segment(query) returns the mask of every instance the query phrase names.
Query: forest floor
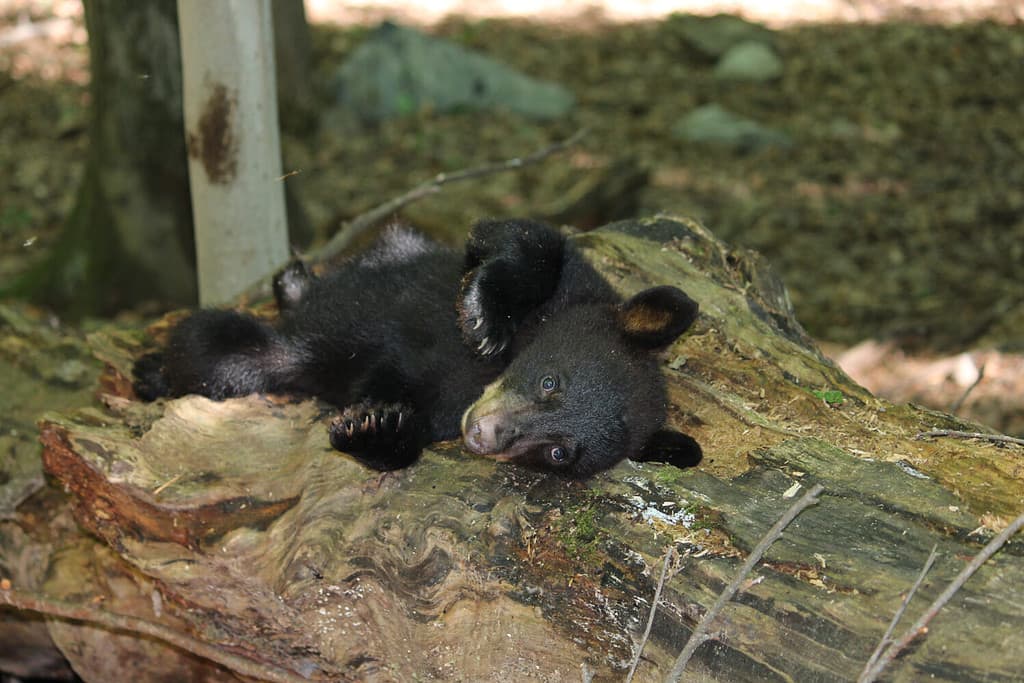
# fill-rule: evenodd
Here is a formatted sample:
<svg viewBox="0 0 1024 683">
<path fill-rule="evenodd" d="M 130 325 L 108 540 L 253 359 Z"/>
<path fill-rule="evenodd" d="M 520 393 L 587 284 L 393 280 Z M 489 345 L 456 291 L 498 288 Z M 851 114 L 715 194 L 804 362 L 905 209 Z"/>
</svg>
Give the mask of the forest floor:
<svg viewBox="0 0 1024 683">
<path fill-rule="evenodd" d="M 771 83 L 724 83 L 711 75 L 714 64 L 688 46 L 675 19 L 645 20 L 615 15 L 615 5 L 568 20 L 574 2 L 563 3 L 554 23 L 522 19 L 444 18 L 431 27 L 438 34 L 575 92 L 578 105 L 568 118 L 541 126 L 508 113 L 418 113 L 357 135 L 326 117 L 319 129 L 284 135 L 285 170 L 319 235 L 435 174 L 526 154 L 585 126 L 590 132 L 580 148 L 529 169 L 453 187 L 408 209 L 406 219 L 453 240 L 478 216 L 505 214 L 568 215 L 573 223 L 600 224 L 624 209 L 639 215 L 667 212 L 696 216 L 729 243 L 765 253 L 788 285 L 801 322 L 867 387 L 897 400 L 923 400 L 946 410 L 985 371 L 962 411 L 1008 432 L 1024 434 L 1024 332 L 1024 29 L 1019 4 L 1002 0 L 971 2 L 801 2 L 729 4 L 776 28 L 775 45 L 786 67 L 782 79 Z M 88 53 L 78 0 L 0 0 L 0 279 L 15 276 L 53 245 L 74 200 L 87 149 Z M 694 107 L 713 102 L 789 133 L 795 144 L 748 154 L 684 142 L 671 134 L 672 125 Z M 329 77 L 383 13 L 357 5 L 309 1 L 317 79 L 325 103 L 330 101 Z M 591 215 L 570 210 L 572 201 L 606 182 L 616 201 Z M 425 9 L 411 19 L 427 23 L 438 18 Z M 770 4 L 775 14 L 756 14 Z"/>
</svg>

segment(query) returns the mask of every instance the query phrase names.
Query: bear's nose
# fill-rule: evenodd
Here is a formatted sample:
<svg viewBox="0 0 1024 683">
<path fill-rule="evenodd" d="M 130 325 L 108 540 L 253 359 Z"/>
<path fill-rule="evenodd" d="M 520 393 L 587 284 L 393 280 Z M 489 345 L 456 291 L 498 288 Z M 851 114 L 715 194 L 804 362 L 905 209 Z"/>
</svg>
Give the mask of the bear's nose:
<svg viewBox="0 0 1024 683">
<path fill-rule="evenodd" d="M 469 450 L 478 455 L 499 456 L 519 437 L 520 433 L 518 428 L 508 423 L 507 416 L 498 413 L 483 416 L 478 419 L 470 417 L 465 426 L 463 433 L 464 440 Z"/>
<path fill-rule="evenodd" d="M 504 432 L 504 428 L 500 423 L 498 416 L 493 414 L 481 417 L 467 424 L 464 433 L 464 439 L 467 446 L 474 454 L 483 455 L 496 453 L 499 449 L 500 440 Z"/>
</svg>

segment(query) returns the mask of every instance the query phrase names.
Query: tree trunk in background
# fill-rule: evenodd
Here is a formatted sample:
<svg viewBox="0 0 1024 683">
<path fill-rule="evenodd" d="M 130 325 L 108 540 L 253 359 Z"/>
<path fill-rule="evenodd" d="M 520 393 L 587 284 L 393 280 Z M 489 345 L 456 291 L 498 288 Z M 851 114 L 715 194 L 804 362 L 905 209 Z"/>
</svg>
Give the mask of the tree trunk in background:
<svg viewBox="0 0 1024 683">
<path fill-rule="evenodd" d="M 312 40 L 302 0 L 271 0 L 279 116 L 282 132 L 301 138 L 316 130 L 320 111 L 314 91 L 312 78 L 313 68 Z M 292 245 L 304 249 L 310 245 L 315 235 L 315 229 L 299 202 L 305 177 L 301 174 L 290 176 L 284 185 L 289 236 Z M 285 174 L 296 169 L 287 165 Z"/>
<path fill-rule="evenodd" d="M 91 68 L 90 150 L 76 204 L 65 224 L 60 241 L 48 257 L 12 287 L 10 293 L 30 296 L 68 316 L 106 314 L 153 299 L 172 306 L 193 305 L 197 299 L 195 252 L 182 105 L 181 61 L 175 0 L 84 0 Z M 275 18 L 280 15 L 282 53 L 278 58 L 280 72 L 288 78 L 280 94 L 298 103 L 311 101 L 309 50 L 309 34 L 300 0 L 274 0 Z M 289 197 L 289 223 L 309 231 L 299 205 Z M 287 108 L 300 112 L 298 128 L 314 125 L 312 105 Z"/>
<path fill-rule="evenodd" d="M 201 305 L 225 303 L 288 260 L 288 241 L 276 100 L 273 33 L 270 0 L 225 0 L 214 4 L 199 0 L 178 0 L 182 53 L 186 131 Z"/>
<path fill-rule="evenodd" d="M 304 134 L 316 125 L 316 105 L 310 75 L 312 71 L 312 42 L 302 0 L 271 0 L 279 112 L 282 128 L 297 135 Z"/>
<path fill-rule="evenodd" d="M 85 18 L 89 36 L 92 108 L 89 131 L 90 151 L 76 206 L 65 225 L 60 242 L 45 264 L 29 275 L 27 286 L 44 302 L 72 315 L 109 313 L 144 300 L 157 299 L 180 305 L 195 301 L 195 278 L 188 184 L 181 116 L 180 61 L 174 0 L 157 0 L 141 3 L 130 0 L 84 0 Z"/>
</svg>

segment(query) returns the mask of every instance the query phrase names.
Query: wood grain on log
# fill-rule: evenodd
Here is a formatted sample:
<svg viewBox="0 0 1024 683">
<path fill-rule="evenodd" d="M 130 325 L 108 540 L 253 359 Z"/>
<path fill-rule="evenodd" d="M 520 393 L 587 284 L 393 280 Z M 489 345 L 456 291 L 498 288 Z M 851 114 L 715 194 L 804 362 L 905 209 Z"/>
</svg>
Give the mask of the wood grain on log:
<svg viewBox="0 0 1024 683">
<path fill-rule="evenodd" d="M 628 462 L 581 485 L 467 456 L 454 444 L 437 444 L 411 469 L 380 476 L 329 448 L 325 429 L 331 415 L 314 402 L 288 403 L 255 396 L 218 403 L 191 396 L 152 407 L 108 396 L 107 409 L 48 415 L 42 424 L 46 470 L 71 493 L 76 518 L 160 592 L 164 622 L 179 625 L 195 637 L 319 681 L 347 677 L 375 680 L 576 680 L 585 660 L 601 679 L 621 679 L 646 621 L 660 557 L 671 543 L 681 557 L 666 585 L 636 680 L 661 680 L 695 624 L 757 541 L 801 488 L 824 484 L 822 501 L 795 521 L 725 612 L 713 640 L 699 649 L 690 669 L 705 681 L 854 681 L 935 542 L 941 557 L 907 614 L 911 620 L 998 526 L 1024 506 L 1024 453 L 1019 447 L 960 441 L 915 441 L 913 435 L 932 428 L 979 429 L 947 415 L 875 399 L 823 357 L 795 320 L 783 287 L 756 255 L 730 251 L 693 220 L 658 218 L 622 223 L 575 238 L 616 287 L 627 293 L 655 284 L 677 284 L 702 304 L 696 328 L 666 353 L 673 424 L 696 436 L 707 453 L 701 468 L 685 471 Z M 988 563 L 931 625 L 930 635 L 892 669 L 892 680 L 1015 680 L 1024 669 L 1024 638 L 1020 638 L 1024 561 L 1019 540 Z M 99 333 L 91 341 L 114 373 L 127 373 L 131 351 Z"/>
</svg>

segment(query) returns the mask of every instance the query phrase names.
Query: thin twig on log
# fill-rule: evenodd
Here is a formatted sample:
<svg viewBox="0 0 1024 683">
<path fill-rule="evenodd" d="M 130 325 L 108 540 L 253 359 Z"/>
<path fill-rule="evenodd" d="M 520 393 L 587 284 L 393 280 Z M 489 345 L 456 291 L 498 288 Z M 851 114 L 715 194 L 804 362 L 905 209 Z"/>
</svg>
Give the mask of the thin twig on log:
<svg viewBox="0 0 1024 683">
<path fill-rule="evenodd" d="M 305 260 L 312 262 L 324 262 L 336 256 L 360 234 L 410 203 L 439 192 L 444 185 L 451 183 L 522 168 L 534 164 L 575 145 L 585 136 L 587 129 L 581 129 L 568 138 L 538 150 L 529 155 L 449 173 L 441 173 L 401 195 L 379 205 L 357 216 L 343 225 L 339 231 L 324 245 L 306 255 Z"/>
<path fill-rule="evenodd" d="M 780 537 L 787 526 L 806 508 L 818 502 L 818 496 L 823 490 L 823 485 L 817 484 L 791 506 L 757 544 L 748 556 L 737 575 L 722 592 L 716 601 L 699 622 L 677 658 L 671 671 L 665 679 L 666 683 L 675 683 L 680 680 L 688 662 L 699 646 L 711 639 L 710 628 L 727 602 L 731 600 L 742 583 L 770 546 Z"/>
<path fill-rule="evenodd" d="M 183 472 L 176 475 L 162 484 L 152 491 L 152 495 L 155 497 L 171 486 L 183 477 L 184 473 Z"/>
<path fill-rule="evenodd" d="M 870 670 L 863 674 L 860 680 L 869 683 L 876 680 L 882 672 L 911 642 L 927 633 L 929 623 L 973 574 L 1015 534 L 1024 526 L 1024 514 L 1021 514 L 983 548 L 935 600 L 914 624 L 898 640 L 891 644 L 875 663 Z"/>
<path fill-rule="evenodd" d="M 631 683 L 641 658 L 642 653 L 650 635 L 652 629 L 656 611 L 659 603 L 661 594 L 666 578 L 669 565 L 674 554 L 674 548 L 670 546 L 666 552 L 660 577 L 656 587 L 646 627 L 636 652 L 629 671 L 625 679 L 625 683 Z"/>
<path fill-rule="evenodd" d="M 889 624 L 887 629 L 865 666 L 857 683 L 866 683 L 868 679 L 866 677 L 881 655 L 885 648 L 891 644 L 891 636 L 906 610 L 910 602 L 934 563 L 938 555 L 937 550 L 939 544 L 935 544 L 916 580 L 904 598 Z"/>
<path fill-rule="evenodd" d="M 980 383 L 984 377 L 985 365 L 984 363 L 979 367 L 976 379 L 966 389 L 951 405 L 948 412 L 951 414 L 956 415 L 970 394 Z"/>
<path fill-rule="evenodd" d="M 93 607 L 39 596 L 25 594 L 17 591 L 0 588 L 0 603 L 19 609 L 50 616 L 96 624 L 113 631 L 122 631 L 146 635 L 213 662 L 248 677 L 276 683 L 311 683 L 309 679 L 282 668 L 228 652 L 213 645 L 187 636 L 163 625 L 138 618 L 97 609 Z"/>
<path fill-rule="evenodd" d="M 999 434 L 992 434 L 976 432 L 970 432 L 954 430 L 929 430 L 931 431 L 921 432 L 914 437 L 915 440 L 921 440 L 932 437 L 945 437 L 967 439 L 980 439 L 998 443 L 1009 443 L 1024 446 L 1024 439 L 1017 438 Z"/>
</svg>

